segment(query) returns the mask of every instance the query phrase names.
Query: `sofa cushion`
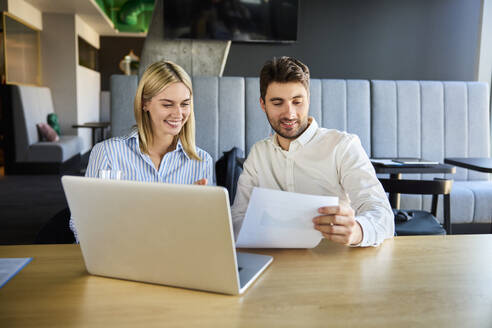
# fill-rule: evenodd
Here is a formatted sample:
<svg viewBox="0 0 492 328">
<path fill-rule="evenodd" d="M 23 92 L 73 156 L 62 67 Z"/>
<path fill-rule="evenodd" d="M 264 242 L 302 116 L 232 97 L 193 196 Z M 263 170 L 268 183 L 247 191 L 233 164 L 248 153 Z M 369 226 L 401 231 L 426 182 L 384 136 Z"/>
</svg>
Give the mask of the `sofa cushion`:
<svg viewBox="0 0 492 328">
<path fill-rule="evenodd" d="M 54 142 L 59 141 L 59 137 L 58 135 L 52 127 L 46 123 L 39 123 L 35 126 L 37 126 L 41 141 L 45 141 Z"/>
<path fill-rule="evenodd" d="M 492 223 L 492 181 L 454 181 L 450 197 L 451 207 L 451 221 L 453 224 L 472 223 Z M 422 209 L 429 210 L 431 206 L 431 196 L 411 195 L 401 195 L 401 209 Z M 440 195 L 439 200 L 438 213 L 437 218 L 442 224 L 443 220 L 443 199 Z"/>
<path fill-rule="evenodd" d="M 244 78 L 236 77 L 193 77 L 193 93 L 194 109 L 196 124 L 196 145 L 209 153 L 215 161 L 226 151 L 234 147 L 245 149 L 245 82 Z"/>
<path fill-rule="evenodd" d="M 55 142 L 45 142 L 41 141 L 31 145 L 28 150 L 28 156 L 27 161 L 32 162 L 63 162 L 80 153 L 80 138 L 77 136 L 60 136 L 59 141 Z"/>
<path fill-rule="evenodd" d="M 492 223 L 492 181 L 455 181 L 453 185 L 451 196 L 451 212 L 453 219 L 453 223 Z"/>
<path fill-rule="evenodd" d="M 370 102 L 370 83 L 366 80 L 317 79 L 311 79 L 310 84 L 310 115 L 313 116 L 321 127 L 332 129 L 337 129 L 358 135 L 362 145 L 369 157 L 371 156 L 371 125 Z"/>
<path fill-rule="evenodd" d="M 253 77 L 249 77 L 244 79 L 246 83 L 245 90 L 245 119 L 246 129 L 245 142 L 246 144 L 245 155 L 247 155 L 254 144 L 259 141 L 267 137 L 273 133 L 264 113 L 261 108 L 259 101 L 260 97 L 259 78 Z"/>
</svg>

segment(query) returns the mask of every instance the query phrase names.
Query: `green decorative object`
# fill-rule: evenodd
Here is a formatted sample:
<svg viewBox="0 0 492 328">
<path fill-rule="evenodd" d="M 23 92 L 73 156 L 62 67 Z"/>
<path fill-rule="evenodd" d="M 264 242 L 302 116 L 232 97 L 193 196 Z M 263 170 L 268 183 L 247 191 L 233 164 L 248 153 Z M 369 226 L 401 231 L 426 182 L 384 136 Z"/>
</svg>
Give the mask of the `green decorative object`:
<svg viewBox="0 0 492 328">
<path fill-rule="evenodd" d="M 97 4 L 113 23 L 116 29 L 121 32 L 140 33 L 145 33 L 148 29 L 154 8 L 154 0 L 95 0 Z"/>
<path fill-rule="evenodd" d="M 47 115 L 47 121 L 48 125 L 52 127 L 53 129 L 57 134 L 57 135 L 61 135 L 60 127 L 58 118 L 57 114 L 53 113 L 51 113 Z"/>
<path fill-rule="evenodd" d="M 144 13 L 148 12 L 152 13 L 154 6 L 154 0 L 131 0 L 124 3 L 120 10 L 119 15 L 120 21 L 125 24 L 130 25 L 138 25 L 139 16 Z"/>
</svg>

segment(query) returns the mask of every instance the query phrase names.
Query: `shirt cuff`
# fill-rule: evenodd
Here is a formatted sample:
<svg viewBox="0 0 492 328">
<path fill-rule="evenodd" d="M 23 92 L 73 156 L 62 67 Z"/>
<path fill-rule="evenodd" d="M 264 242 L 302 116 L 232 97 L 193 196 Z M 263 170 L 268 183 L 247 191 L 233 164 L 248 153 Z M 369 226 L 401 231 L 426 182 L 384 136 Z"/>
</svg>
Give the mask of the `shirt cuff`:
<svg viewBox="0 0 492 328">
<path fill-rule="evenodd" d="M 73 233 L 75 238 L 75 243 L 78 244 L 79 244 L 78 235 L 77 230 L 76 230 L 74 222 L 72 217 L 70 217 L 69 223 L 69 227 Z"/>
<path fill-rule="evenodd" d="M 359 217 L 355 217 L 355 219 L 360 225 L 362 230 L 363 236 L 362 240 L 359 244 L 351 245 L 353 247 L 362 247 L 375 246 L 375 232 L 374 228 L 367 218 L 362 216 L 357 216 Z"/>
</svg>

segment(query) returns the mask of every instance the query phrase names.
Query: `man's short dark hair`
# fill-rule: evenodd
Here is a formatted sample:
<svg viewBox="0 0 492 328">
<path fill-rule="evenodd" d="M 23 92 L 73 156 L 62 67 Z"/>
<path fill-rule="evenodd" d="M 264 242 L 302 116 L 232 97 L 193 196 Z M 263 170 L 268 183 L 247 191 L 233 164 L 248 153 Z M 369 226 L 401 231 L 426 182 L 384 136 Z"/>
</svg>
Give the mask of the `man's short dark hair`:
<svg viewBox="0 0 492 328">
<path fill-rule="evenodd" d="M 309 83 L 310 75 L 308 67 L 300 61 L 292 57 L 283 56 L 279 58 L 275 57 L 273 59 L 266 62 L 260 72 L 260 93 L 261 97 L 265 102 L 265 97 L 268 86 L 273 82 L 283 83 L 294 82 L 300 82 L 309 92 Z"/>
</svg>

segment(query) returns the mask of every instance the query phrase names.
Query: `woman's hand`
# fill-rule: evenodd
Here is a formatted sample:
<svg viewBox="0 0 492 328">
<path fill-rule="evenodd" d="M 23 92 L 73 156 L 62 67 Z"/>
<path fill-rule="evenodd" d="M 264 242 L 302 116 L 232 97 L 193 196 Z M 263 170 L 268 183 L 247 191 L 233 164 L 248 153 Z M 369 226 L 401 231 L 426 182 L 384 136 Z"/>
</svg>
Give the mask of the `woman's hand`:
<svg viewBox="0 0 492 328">
<path fill-rule="evenodd" d="M 203 178 L 199 180 L 193 183 L 193 184 L 198 185 L 207 185 L 207 181 L 208 182 L 206 178 Z"/>
</svg>

